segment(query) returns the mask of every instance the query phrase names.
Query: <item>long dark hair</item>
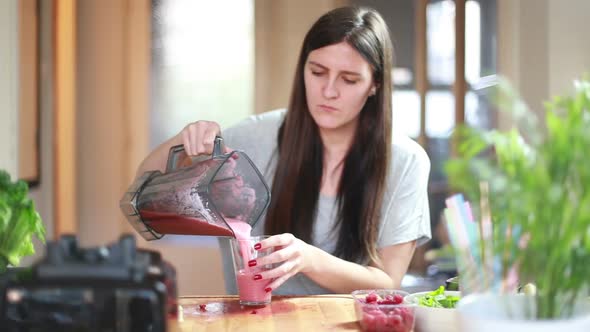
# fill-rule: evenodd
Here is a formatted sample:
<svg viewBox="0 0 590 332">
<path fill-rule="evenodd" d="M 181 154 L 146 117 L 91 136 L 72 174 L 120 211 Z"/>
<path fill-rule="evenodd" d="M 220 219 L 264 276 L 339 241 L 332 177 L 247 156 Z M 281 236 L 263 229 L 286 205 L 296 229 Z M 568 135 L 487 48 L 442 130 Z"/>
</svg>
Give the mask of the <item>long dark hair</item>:
<svg viewBox="0 0 590 332">
<path fill-rule="evenodd" d="M 306 35 L 299 57 L 287 114 L 278 133 L 279 158 L 272 188 L 272 199 L 267 215 L 265 230 L 266 234 L 292 233 L 301 240 L 311 243 L 311 236 L 316 215 L 323 168 L 323 145 L 318 128 L 308 110 L 304 81 L 304 69 L 309 53 L 316 49 L 345 41 L 360 53 L 371 66 L 377 89 L 375 95 L 369 97 L 360 113 L 358 125 L 352 145 L 345 159 L 337 194 L 339 235 L 334 255 L 350 261 L 366 261 L 379 262 L 376 246 L 380 214 L 390 157 L 391 137 L 391 74 L 393 53 L 390 36 L 385 22 L 375 10 L 359 7 L 343 7 L 331 11 L 319 18 Z"/>
</svg>

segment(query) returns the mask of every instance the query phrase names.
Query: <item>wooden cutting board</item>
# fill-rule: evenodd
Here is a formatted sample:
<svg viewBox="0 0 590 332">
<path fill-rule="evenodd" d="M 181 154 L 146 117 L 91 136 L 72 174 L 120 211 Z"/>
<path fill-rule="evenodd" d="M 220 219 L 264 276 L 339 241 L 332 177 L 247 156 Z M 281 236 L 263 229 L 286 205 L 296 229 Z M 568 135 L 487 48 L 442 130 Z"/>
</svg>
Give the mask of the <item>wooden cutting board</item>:
<svg viewBox="0 0 590 332">
<path fill-rule="evenodd" d="M 328 330 L 329 331 L 356 331 L 360 330 L 354 311 L 354 301 L 350 295 L 321 295 L 317 296 L 274 296 L 270 305 L 263 307 L 243 307 L 239 305 L 238 298 L 234 296 L 204 296 L 186 297 L 179 299 L 180 309 L 178 319 L 169 320 L 169 331 L 174 332 L 223 331 L 302 331 L 311 332 Z"/>
</svg>

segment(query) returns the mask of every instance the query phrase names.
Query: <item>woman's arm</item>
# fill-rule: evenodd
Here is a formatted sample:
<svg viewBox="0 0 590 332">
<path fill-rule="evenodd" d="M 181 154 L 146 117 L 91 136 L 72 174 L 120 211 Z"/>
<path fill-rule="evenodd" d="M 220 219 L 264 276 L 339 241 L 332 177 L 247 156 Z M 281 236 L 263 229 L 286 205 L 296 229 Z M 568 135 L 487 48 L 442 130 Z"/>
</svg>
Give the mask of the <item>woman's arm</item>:
<svg viewBox="0 0 590 332">
<path fill-rule="evenodd" d="M 406 272 L 416 247 L 416 241 L 412 241 L 406 243 L 398 244 L 386 247 L 379 250 L 379 254 L 381 259 L 381 268 L 372 263 L 369 267 L 350 262 L 336 257 L 316 247 L 311 246 L 314 258 L 311 269 L 304 274 L 319 285 L 336 293 L 348 293 L 354 290 L 361 289 L 394 288 L 399 288 L 401 284 L 402 279 Z"/>
<path fill-rule="evenodd" d="M 296 238 L 291 234 L 281 234 L 269 238 L 261 242 L 261 248 L 274 247 L 278 249 L 273 254 L 260 258 L 256 262 L 257 266 L 277 262 L 283 262 L 279 267 L 261 273 L 261 280 L 276 279 L 267 286 L 274 290 L 297 273 L 301 272 L 319 285 L 336 293 L 348 293 L 357 289 L 396 288 L 400 286 L 402 277 L 406 272 L 416 246 L 416 241 L 389 246 L 379 250 L 382 268 L 374 266 L 365 266 L 347 261 L 336 257 L 312 245 L 306 243 Z"/>
</svg>

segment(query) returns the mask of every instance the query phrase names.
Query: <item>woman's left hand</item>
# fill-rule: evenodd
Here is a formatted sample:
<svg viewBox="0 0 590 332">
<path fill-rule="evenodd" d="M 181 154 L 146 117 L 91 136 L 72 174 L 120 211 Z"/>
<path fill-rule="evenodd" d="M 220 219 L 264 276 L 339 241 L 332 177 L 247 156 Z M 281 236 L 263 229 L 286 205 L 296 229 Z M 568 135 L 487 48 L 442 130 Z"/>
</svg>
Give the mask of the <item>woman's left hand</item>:
<svg viewBox="0 0 590 332">
<path fill-rule="evenodd" d="M 272 236 L 260 242 L 260 250 L 271 247 L 275 247 L 275 250 L 267 256 L 260 257 L 256 261 L 256 265 L 260 266 L 270 264 L 278 265 L 274 268 L 260 273 L 261 277 L 260 282 L 266 281 L 274 279 L 266 288 L 272 290 L 276 289 L 290 278 L 300 272 L 306 272 L 312 268 L 310 259 L 312 246 L 301 240 L 289 233 L 285 233 Z"/>
</svg>

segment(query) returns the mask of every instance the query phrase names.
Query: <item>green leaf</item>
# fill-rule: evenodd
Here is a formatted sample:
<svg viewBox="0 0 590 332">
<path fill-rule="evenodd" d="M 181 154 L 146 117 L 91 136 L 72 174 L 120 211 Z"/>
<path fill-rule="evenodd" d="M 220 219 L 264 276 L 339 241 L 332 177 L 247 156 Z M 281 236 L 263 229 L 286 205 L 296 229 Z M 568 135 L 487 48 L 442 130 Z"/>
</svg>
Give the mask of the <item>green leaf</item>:
<svg viewBox="0 0 590 332">
<path fill-rule="evenodd" d="M 43 242 L 45 241 L 45 228 L 32 200 L 28 196 L 28 187 L 25 181 L 21 181 L 11 182 L 10 177 L 7 172 L 0 170 L 0 257 L 3 259 L 0 262 L 1 267 L 5 268 L 7 263 L 16 266 L 20 263 L 21 258 L 35 253 L 32 239 L 33 235 Z"/>
<path fill-rule="evenodd" d="M 445 290 L 444 286 L 440 286 L 438 289 L 431 292 L 418 298 L 419 305 L 427 307 L 442 308 L 455 308 L 456 304 L 461 298 L 457 296 L 449 296 L 445 295 Z"/>
</svg>

